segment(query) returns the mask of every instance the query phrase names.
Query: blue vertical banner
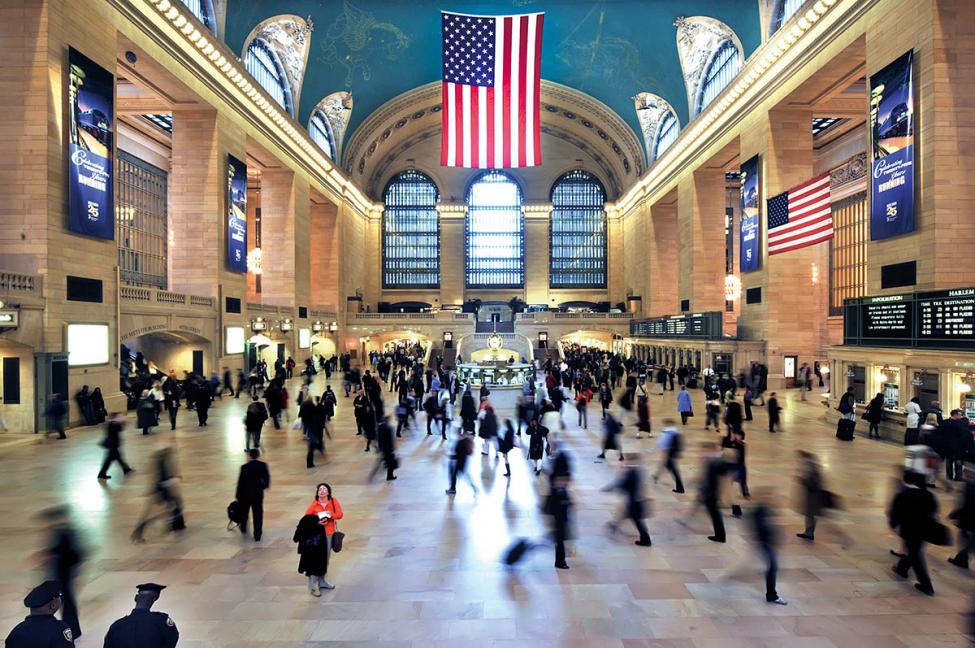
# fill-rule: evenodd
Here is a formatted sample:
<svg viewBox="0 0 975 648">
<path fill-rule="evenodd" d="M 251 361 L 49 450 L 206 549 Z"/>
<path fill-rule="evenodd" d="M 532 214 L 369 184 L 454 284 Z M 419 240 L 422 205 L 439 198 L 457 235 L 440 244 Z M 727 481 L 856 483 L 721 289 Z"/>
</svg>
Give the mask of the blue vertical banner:
<svg viewBox="0 0 975 648">
<path fill-rule="evenodd" d="M 743 164 L 740 169 L 740 198 L 741 202 L 740 231 L 740 251 L 739 268 L 741 273 L 750 272 L 758 270 L 761 264 L 760 249 L 760 240 L 761 236 L 759 211 L 760 201 L 760 189 L 759 176 L 760 160 L 759 156 L 754 156 Z"/>
<path fill-rule="evenodd" d="M 228 271 L 240 273 L 247 273 L 247 211 L 246 207 L 247 189 L 247 171 L 246 164 L 233 156 L 228 154 L 227 179 L 228 185 L 227 216 L 227 257 Z"/>
<path fill-rule="evenodd" d="M 114 239 L 114 108 L 114 75 L 73 48 L 68 49 L 68 108 L 69 147 L 68 164 L 68 229 L 74 233 L 110 240 Z"/>
<path fill-rule="evenodd" d="M 915 228 L 914 211 L 914 130 L 913 49 L 870 77 L 870 131 L 872 152 L 870 216 L 871 240 L 879 240 L 912 232 Z"/>
</svg>

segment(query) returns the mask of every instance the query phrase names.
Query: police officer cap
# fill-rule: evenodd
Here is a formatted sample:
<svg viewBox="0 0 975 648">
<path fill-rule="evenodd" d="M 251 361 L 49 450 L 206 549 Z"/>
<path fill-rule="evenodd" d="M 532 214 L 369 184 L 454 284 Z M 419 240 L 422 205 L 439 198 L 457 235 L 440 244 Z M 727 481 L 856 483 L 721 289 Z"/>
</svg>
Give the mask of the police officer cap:
<svg viewBox="0 0 975 648">
<path fill-rule="evenodd" d="M 157 594 L 161 592 L 161 590 L 166 588 L 166 586 L 154 583 L 146 583 L 137 585 L 137 590 L 140 592 L 145 591 L 149 591 L 157 593 Z"/>
<path fill-rule="evenodd" d="M 55 580 L 48 580 L 33 589 L 24 599 L 24 605 L 28 608 L 38 608 L 43 606 L 55 599 L 61 597 L 61 587 L 59 582 Z"/>
</svg>

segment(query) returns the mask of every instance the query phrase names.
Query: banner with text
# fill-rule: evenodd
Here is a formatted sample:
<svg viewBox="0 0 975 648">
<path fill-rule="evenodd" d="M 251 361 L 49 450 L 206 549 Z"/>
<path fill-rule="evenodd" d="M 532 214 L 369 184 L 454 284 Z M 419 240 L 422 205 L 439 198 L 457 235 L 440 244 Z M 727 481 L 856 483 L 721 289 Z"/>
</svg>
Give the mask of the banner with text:
<svg viewBox="0 0 975 648">
<path fill-rule="evenodd" d="M 870 130 L 872 153 L 871 199 L 870 204 L 871 240 L 880 240 L 914 231 L 914 142 L 913 49 L 870 77 Z"/>
<path fill-rule="evenodd" d="M 227 254 L 228 270 L 239 273 L 245 273 L 247 269 L 247 212 L 246 208 L 247 188 L 247 171 L 246 164 L 233 156 L 228 155 L 227 246 Z"/>
<path fill-rule="evenodd" d="M 740 171 L 740 195 L 741 205 L 740 228 L 740 251 L 739 268 L 741 273 L 750 272 L 758 270 L 761 264 L 760 251 L 760 225 L 759 208 L 760 204 L 759 173 L 760 160 L 759 156 L 754 156 L 742 165 Z"/>
<path fill-rule="evenodd" d="M 76 233 L 110 240 L 114 239 L 114 191 L 113 187 L 114 161 L 114 75 L 74 49 L 69 47 L 69 96 L 68 229 Z"/>
</svg>

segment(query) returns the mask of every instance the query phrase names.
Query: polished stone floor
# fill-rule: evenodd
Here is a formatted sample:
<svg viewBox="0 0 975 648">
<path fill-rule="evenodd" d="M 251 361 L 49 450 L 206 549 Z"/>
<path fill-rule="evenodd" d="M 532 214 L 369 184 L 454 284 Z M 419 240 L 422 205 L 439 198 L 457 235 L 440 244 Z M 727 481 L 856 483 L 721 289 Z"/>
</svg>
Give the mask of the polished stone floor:
<svg viewBox="0 0 975 648">
<path fill-rule="evenodd" d="M 481 496 L 462 483 L 455 498 L 445 496 L 447 451 L 440 439 L 418 431 L 401 439 L 399 480 L 368 482 L 367 475 L 376 458 L 354 434 L 350 401 L 341 399 L 326 459 L 314 470 L 305 469 L 301 433 L 286 427 L 263 435 L 273 484 L 266 500 L 265 540 L 259 544 L 226 529 L 225 508 L 233 496 L 238 467 L 243 460 L 243 400 L 217 401 L 208 428 L 198 428 L 193 412 L 182 411 L 177 431 L 160 428 L 150 438 L 128 429 L 123 453 L 138 472 L 123 480 L 116 466 L 108 483 L 97 482 L 100 430 L 74 430 L 68 440 L 5 445 L 0 460 L 3 488 L 0 498 L 0 587 L 3 635 L 26 612 L 19 603 L 29 586 L 37 582 L 41 534 L 37 511 L 66 502 L 83 533 L 90 553 L 78 580 L 83 646 L 99 646 L 110 622 L 130 610 L 135 584 L 149 580 L 169 585 L 156 607 L 171 614 L 181 630 L 181 646 L 556 646 L 695 647 L 968 646 L 961 632 L 975 586 L 973 576 L 946 563 L 947 547 L 928 551 L 937 596 L 928 599 L 891 574 L 888 550 L 898 542 L 886 529 L 884 513 L 903 451 L 894 445 L 860 438 L 850 445 L 835 441 L 825 408 L 817 402 L 786 402 L 784 433 L 768 435 L 764 408 L 758 408 L 748 436 L 751 486 L 770 486 L 776 491 L 782 542 L 779 590 L 789 606 L 766 605 L 763 579 L 745 522 L 725 516 L 730 540 L 722 546 L 707 541 L 708 521 L 701 513 L 687 529 L 675 521 L 690 508 L 693 494 L 675 495 L 667 475 L 647 494 L 653 499 L 650 550 L 633 546 L 634 535 L 608 536 L 603 527 L 618 508 L 618 498 L 598 490 L 614 477 L 617 462 L 593 463 L 599 441 L 597 408 L 589 430 L 581 430 L 567 407 L 564 438 L 575 459 L 576 540 L 570 548 L 570 571 L 555 571 L 551 546 L 539 550 L 513 571 L 498 563 L 503 550 L 516 536 L 541 537 L 546 530 L 538 505 L 545 481 L 531 474 L 525 461 L 514 460 L 510 481 L 502 477 L 503 467 L 476 454 L 472 474 Z M 334 559 L 328 576 L 338 587 L 319 599 L 309 596 L 290 537 L 319 480 L 330 482 L 345 511 L 346 549 Z M 188 528 L 179 538 L 151 531 L 147 545 L 131 545 L 128 537 L 145 503 L 151 452 L 168 443 L 178 448 Z M 829 488 L 843 494 L 848 507 L 835 522 L 855 537 L 855 545 L 844 550 L 838 532 L 822 527 L 813 546 L 795 538 L 802 519 L 793 511 L 795 451 L 801 447 L 820 455 Z M 681 463 L 693 490 L 700 457 L 693 441 L 718 438 L 703 430 L 701 394 L 693 395 L 700 416 L 687 425 L 688 451 Z M 655 425 L 676 409 L 672 392 L 650 401 Z M 648 466 L 659 459 L 649 453 L 655 440 L 638 440 L 628 433 L 624 450 L 643 450 Z M 493 399 L 502 414 L 511 413 L 515 394 L 497 391 Z M 953 496 L 939 490 L 942 512 L 953 505 Z"/>
</svg>

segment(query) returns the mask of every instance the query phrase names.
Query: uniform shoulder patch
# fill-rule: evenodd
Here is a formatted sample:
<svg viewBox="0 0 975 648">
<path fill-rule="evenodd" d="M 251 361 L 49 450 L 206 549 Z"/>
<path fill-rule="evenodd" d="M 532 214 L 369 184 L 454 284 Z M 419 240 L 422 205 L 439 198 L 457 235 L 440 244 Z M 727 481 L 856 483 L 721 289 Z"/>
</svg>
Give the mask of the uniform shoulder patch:
<svg viewBox="0 0 975 648">
<path fill-rule="evenodd" d="M 171 617 L 167 615 L 166 620 L 166 624 L 171 627 L 175 627 L 176 624 L 174 622 Z"/>
<path fill-rule="evenodd" d="M 65 640 L 69 642 L 73 642 L 72 632 L 70 628 L 67 628 L 63 629 L 62 634 L 64 636 Z"/>
</svg>

